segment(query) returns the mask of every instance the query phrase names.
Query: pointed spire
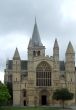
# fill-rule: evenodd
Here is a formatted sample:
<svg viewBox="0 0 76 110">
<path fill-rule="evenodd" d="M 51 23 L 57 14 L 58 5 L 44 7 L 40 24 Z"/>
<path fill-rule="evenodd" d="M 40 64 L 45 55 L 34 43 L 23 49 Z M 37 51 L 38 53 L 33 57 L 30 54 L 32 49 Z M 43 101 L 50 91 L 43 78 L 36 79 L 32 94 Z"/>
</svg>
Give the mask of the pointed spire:
<svg viewBox="0 0 76 110">
<path fill-rule="evenodd" d="M 66 53 L 75 53 L 74 49 L 70 41 L 69 42 L 69 43 L 67 47 Z"/>
<path fill-rule="evenodd" d="M 55 40 L 53 50 L 53 56 L 55 60 L 55 61 L 59 61 L 59 48 L 58 43 L 56 38 Z"/>
<path fill-rule="evenodd" d="M 34 46 L 43 46 L 41 42 L 41 41 L 38 29 L 36 20 L 36 16 L 35 18 L 35 22 L 33 31 L 32 38 L 32 42 Z"/>
<path fill-rule="evenodd" d="M 17 48 L 16 48 L 13 58 L 15 60 L 20 60 L 20 56 Z"/>
<path fill-rule="evenodd" d="M 58 42 L 56 37 L 54 44 L 54 48 L 59 48 Z"/>
</svg>

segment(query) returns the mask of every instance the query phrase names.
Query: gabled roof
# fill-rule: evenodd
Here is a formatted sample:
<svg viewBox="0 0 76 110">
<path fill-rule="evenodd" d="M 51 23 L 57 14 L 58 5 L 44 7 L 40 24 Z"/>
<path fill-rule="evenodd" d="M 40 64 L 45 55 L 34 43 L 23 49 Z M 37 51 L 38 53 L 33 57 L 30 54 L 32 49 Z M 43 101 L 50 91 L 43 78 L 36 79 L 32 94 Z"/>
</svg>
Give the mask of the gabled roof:
<svg viewBox="0 0 76 110">
<path fill-rule="evenodd" d="M 64 61 L 60 61 L 60 71 L 65 71 L 65 65 Z"/>
<path fill-rule="evenodd" d="M 12 70 L 13 61 L 12 60 L 8 60 L 8 65 L 7 63 L 8 69 Z"/>
<path fill-rule="evenodd" d="M 27 70 L 28 62 L 27 60 L 21 60 L 21 70 Z"/>
<path fill-rule="evenodd" d="M 28 61 L 26 60 L 21 60 L 21 70 L 27 70 Z M 7 65 L 9 70 L 12 70 L 13 68 L 13 60 L 8 60 L 8 64 Z"/>
</svg>

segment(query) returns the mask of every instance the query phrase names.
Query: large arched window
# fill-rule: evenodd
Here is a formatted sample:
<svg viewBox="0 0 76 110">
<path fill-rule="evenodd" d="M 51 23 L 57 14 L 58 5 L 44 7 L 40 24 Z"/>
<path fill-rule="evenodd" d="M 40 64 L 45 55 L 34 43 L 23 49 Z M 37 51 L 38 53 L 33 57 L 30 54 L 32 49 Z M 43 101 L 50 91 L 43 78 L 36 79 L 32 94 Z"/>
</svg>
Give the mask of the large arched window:
<svg viewBox="0 0 76 110">
<path fill-rule="evenodd" d="M 37 66 L 36 71 L 36 86 L 51 86 L 51 69 L 48 63 L 44 61 L 42 62 Z"/>
</svg>

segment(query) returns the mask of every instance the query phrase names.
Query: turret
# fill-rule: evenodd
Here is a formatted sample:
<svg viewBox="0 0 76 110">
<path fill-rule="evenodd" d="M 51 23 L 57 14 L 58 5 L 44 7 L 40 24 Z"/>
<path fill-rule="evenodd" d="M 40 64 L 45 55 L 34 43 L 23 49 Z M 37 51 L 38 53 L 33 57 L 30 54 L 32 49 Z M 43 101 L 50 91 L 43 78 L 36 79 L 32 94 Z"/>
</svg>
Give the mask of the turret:
<svg viewBox="0 0 76 110">
<path fill-rule="evenodd" d="M 59 46 L 56 38 L 55 40 L 53 50 L 53 56 L 55 60 L 55 61 L 59 61 Z"/>
<path fill-rule="evenodd" d="M 72 42 L 69 42 L 66 52 L 66 56 L 65 56 L 66 58 L 66 62 L 75 62 L 75 52 L 73 47 L 71 43 Z"/>
<path fill-rule="evenodd" d="M 14 70 L 13 77 L 14 75 L 13 80 L 14 81 L 20 81 L 20 77 L 19 73 L 20 75 L 21 62 L 19 53 L 17 48 L 16 48 L 13 58 L 13 72 Z M 16 74 L 17 73 L 19 74 Z"/>
<path fill-rule="evenodd" d="M 32 37 L 29 42 L 28 49 L 28 60 L 31 60 L 35 57 L 41 56 L 45 56 L 45 48 L 42 43 L 40 38 L 40 34 L 39 33 L 37 23 L 35 18 L 35 22 L 33 32 Z"/>
<path fill-rule="evenodd" d="M 60 83 L 59 78 L 60 78 L 60 74 L 59 61 L 59 46 L 56 38 L 55 40 L 53 50 L 53 59 L 54 57 L 53 66 L 53 73 L 52 78 L 54 79 L 53 83 L 53 87 L 54 86 L 58 87 Z"/>
<path fill-rule="evenodd" d="M 20 88 L 21 74 L 21 61 L 19 53 L 17 48 L 16 48 L 13 58 L 13 73 L 12 74 L 13 80 L 12 85 L 13 83 L 13 105 L 18 105 L 16 106 L 20 105 Z M 17 96 L 17 101 L 16 99 Z"/>
<path fill-rule="evenodd" d="M 74 86 L 69 86 L 69 84 L 73 85 L 71 84 L 75 83 L 75 54 L 74 49 L 70 41 L 67 47 L 67 49 L 65 55 L 65 69 L 66 75 L 65 73 L 66 77 L 66 84 L 69 90 L 72 92 L 75 88 Z"/>
<path fill-rule="evenodd" d="M 74 49 L 71 43 L 72 42 L 69 42 L 66 52 L 65 57 L 66 67 L 66 71 L 70 71 L 69 72 L 73 71 L 74 73 L 75 69 L 75 54 Z"/>
</svg>

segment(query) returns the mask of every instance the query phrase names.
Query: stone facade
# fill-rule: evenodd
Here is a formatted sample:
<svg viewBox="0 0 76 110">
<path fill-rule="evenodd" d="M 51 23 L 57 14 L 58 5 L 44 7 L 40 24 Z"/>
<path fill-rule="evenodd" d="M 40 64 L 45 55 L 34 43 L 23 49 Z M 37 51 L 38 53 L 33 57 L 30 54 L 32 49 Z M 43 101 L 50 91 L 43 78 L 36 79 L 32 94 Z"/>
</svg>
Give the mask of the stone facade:
<svg viewBox="0 0 76 110">
<path fill-rule="evenodd" d="M 65 61 L 60 61 L 59 58 L 59 46 L 56 38 L 55 41 L 53 49 L 53 56 L 49 57 L 50 56 L 45 56 L 45 45 L 44 47 L 41 41 L 37 25 L 36 21 L 35 19 L 35 23 L 33 32 L 32 37 L 29 42 L 28 47 L 28 60 L 21 60 L 19 53 L 17 48 L 16 47 L 15 53 L 12 60 L 8 60 L 6 64 L 5 75 L 4 79 L 6 84 L 7 82 L 12 83 L 13 93 L 13 105 L 16 106 L 22 106 L 29 105 L 27 106 L 44 105 L 50 105 L 58 102 L 54 102 L 52 99 L 53 92 L 55 89 L 65 87 L 69 89 L 69 91 L 73 92 L 75 94 L 75 57 L 75 53 L 72 45 L 70 41 L 69 43 L 65 54 Z M 74 104 L 75 102 L 75 98 L 69 103 Z"/>
</svg>

